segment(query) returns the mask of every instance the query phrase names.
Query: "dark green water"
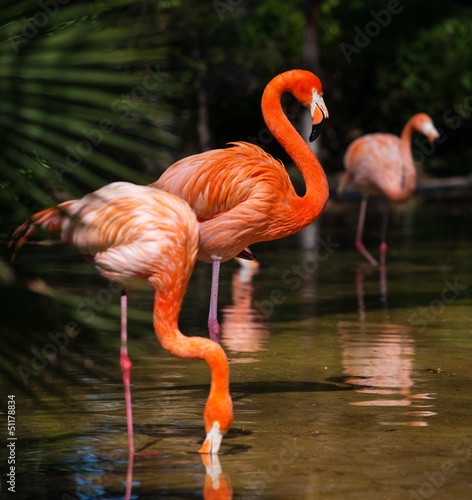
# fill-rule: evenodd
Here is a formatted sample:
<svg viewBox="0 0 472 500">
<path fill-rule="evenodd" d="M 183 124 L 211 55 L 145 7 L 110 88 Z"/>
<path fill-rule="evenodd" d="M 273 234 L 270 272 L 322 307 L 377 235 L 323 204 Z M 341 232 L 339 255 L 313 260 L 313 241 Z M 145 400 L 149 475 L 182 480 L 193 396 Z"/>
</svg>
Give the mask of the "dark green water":
<svg viewBox="0 0 472 500">
<path fill-rule="evenodd" d="M 131 498 L 340 499 L 472 498 L 472 203 L 466 199 L 455 201 L 418 201 L 393 214 L 385 280 L 352 249 L 358 206 L 354 203 L 331 203 L 319 224 L 315 250 L 297 250 L 298 237 L 253 247 L 263 266 L 252 276 L 244 275 L 235 262 L 224 265 L 220 293 L 220 318 L 223 330 L 222 343 L 231 362 L 231 390 L 235 407 L 234 425 L 223 441 L 218 463 L 213 463 L 214 485 L 197 450 L 203 439 L 202 412 L 208 393 L 209 371 L 203 363 L 174 359 L 159 347 L 151 328 L 152 293 L 145 291 L 131 293 L 130 341 L 136 448 L 149 454 L 135 457 L 132 469 L 128 464 L 125 413 L 119 359 L 118 295 L 84 263 L 51 261 L 55 249 L 30 245 L 17 260 L 36 259 L 38 273 L 47 284 L 76 294 L 75 316 L 57 315 L 49 303 L 24 315 L 34 315 L 36 335 L 32 341 L 20 326 L 15 334 L 22 342 L 15 347 L 8 338 L 10 359 L 14 348 L 21 351 L 1 381 L 2 407 L 6 407 L 7 395 L 16 395 L 16 494 L 9 493 L 4 474 L 1 487 L 4 498 L 124 498 L 127 473 L 132 473 Z M 205 336 L 210 267 L 199 263 L 191 281 L 180 323 L 183 333 Z M 67 326 L 74 335 L 60 351 L 51 347 L 46 366 L 34 365 L 32 348 L 42 351 Z M 380 217 L 374 203 L 369 210 L 365 243 L 377 255 Z M 3 438 L 1 469 L 6 472 L 8 452 Z M 6 417 L 1 419 L 1 436 L 7 435 Z"/>
</svg>

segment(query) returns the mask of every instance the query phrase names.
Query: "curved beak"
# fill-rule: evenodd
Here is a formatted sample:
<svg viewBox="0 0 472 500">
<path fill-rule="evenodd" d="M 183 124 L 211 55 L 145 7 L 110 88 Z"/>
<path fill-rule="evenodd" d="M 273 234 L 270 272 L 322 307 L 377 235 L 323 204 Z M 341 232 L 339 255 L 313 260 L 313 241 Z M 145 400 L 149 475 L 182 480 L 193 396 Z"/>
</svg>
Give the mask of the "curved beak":
<svg viewBox="0 0 472 500">
<path fill-rule="evenodd" d="M 433 127 L 433 129 L 427 136 L 429 142 L 432 143 L 440 136 L 439 132 Z"/>
<path fill-rule="evenodd" d="M 319 135 L 326 124 L 328 120 L 329 116 L 327 108 L 324 102 L 323 97 L 314 91 L 310 108 L 311 113 L 313 121 L 313 127 L 309 139 L 310 142 L 314 141 Z"/>
<path fill-rule="evenodd" d="M 422 130 L 423 133 L 427 138 L 430 143 L 433 143 L 440 135 L 438 131 L 434 126 L 432 123 L 428 122 L 423 125 Z"/>
<path fill-rule="evenodd" d="M 319 136 L 326 123 L 328 120 L 328 118 L 323 118 L 320 123 L 316 124 L 313 124 L 312 131 L 309 138 L 309 141 L 312 142 Z"/>
<path fill-rule="evenodd" d="M 205 454 L 209 453 L 214 454 L 218 453 L 223 436 L 223 433 L 220 431 L 218 422 L 214 422 L 213 426 L 207 434 L 206 438 L 202 446 L 198 453 Z"/>
</svg>

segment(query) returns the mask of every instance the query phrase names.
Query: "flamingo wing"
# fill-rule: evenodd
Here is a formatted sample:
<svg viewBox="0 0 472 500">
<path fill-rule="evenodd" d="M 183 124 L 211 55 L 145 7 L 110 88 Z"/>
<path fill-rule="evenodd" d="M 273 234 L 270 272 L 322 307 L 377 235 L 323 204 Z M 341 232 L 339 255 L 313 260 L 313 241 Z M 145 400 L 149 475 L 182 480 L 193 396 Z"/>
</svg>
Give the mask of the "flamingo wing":
<svg viewBox="0 0 472 500">
<path fill-rule="evenodd" d="M 225 261 L 235 257 L 247 247 L 257 242 L 271 240 L 293 232 L 289 227 L 291 223 L 285 214 L 296 195 L 288 175 L 282 163 L 278 161 L 253 144 L 236 142 L 229 148 L 210 151 L 186 158 L 172 165 L 152 186 L 171 192 L 185 200 L 195 212 L 200 223 L 200 241 L 198 259 L 210 262 L 215 258 Z"/>
<path fill-rule="evenodd" d="M 195 212 L 200 221 L 211 219 L 218 215 L 232 210 L 245 201 L 251 199 L 255 202 L 264 195 L 273 196 L 282 192 L 289 195 L 294 191 L 288 175 L 282 163 L 276 160 L 259 147 L 245 142 L 234 142 L 230 148 L 213 150 L 185 158 L 177 162 L 167 169 L 159 179 L 151 185 L 177 195 L 188 203 Z"/>
<path fill-rule="evenodd" d="M 163 279 L 171 274 L 172 260 L 169 256 L 179 250 L 187 253 L 189 257 L 185 262 L 191 262 L 190 257 L 195 255 L 198 243 L 198 227 L 195 215 L 188 205 L 175 195 L 145 186 L 140 186 L 124 182 L 118 182 L 107 185 L 77 200 L 72 200 L 38 213 L 16 231 L 21 234 L 20 245 L 38 226 L 50 231 L 60 231 L 62 241 L 77 247 L 84 253 L 92 256 L 102 275 L 109 280 L 145 280 L 152 276 Z"/>
<path fill-rule="evenodd" d="M 385 194 L 390 190 L 401 184 L 402 180 L 402 172 L 404 168 L 404 161 L 401 152 L 401 143 L 400 138 L 390 134 L 377 133 L 363 136 L 355 140 L 349 147 L 346 152 L 344 160 L 345 167 L 350 179 L 359 191 L 366 195 L 375 194 Z"/>
</svg>

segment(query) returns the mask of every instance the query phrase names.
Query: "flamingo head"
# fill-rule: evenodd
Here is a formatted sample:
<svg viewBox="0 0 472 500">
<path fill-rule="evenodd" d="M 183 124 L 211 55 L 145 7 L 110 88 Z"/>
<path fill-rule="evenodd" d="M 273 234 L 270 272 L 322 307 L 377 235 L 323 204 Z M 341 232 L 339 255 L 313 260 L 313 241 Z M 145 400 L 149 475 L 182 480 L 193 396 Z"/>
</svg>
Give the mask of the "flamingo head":
<svg viewBox="0 0 472 500">
<path fill-rule="evenodd" d="M 309 139 L 313 141 L 319 136 L 329 117 L 329 114 L 323 98 L 323 92 L 321 83 L 318 77 L 309 71 L 301 70 L 294 70 L 290 72 L 291 78 L 290 91 L 299 102 L 310 111 L 313 123 L 312 132 Z"/>
<path fill-rule="evenodd" d="M 198 453 L 204 454 L 214 454 L 218 453 L 222 439 L 229 429 L 233 420 L 233 412 L 232 401 L 228 392 L 224 395 L 216 396 L 210 395 L 204 410 L 204 418 L 205 430 L 207 433 L 205 440 Z"/>
<path fill-rule="evenodd" d="M 310 110 L 313 122 L 313 126 L 312 131 L 309 138 L 310 142 L 314 141 L 318 136 L 325 125 L 329 117 L 328 111 L 323 99 L 322 95 L 318 94 L 313 90 L 312 96 L 312 100 Z"/>
<path fill-rule="evenodd" d="M 434 125 L 432 120 L 430 116 L 424 113 L 418 113 L 414 118 L 414 126 L 417 131 L 425 135 L 430 143 L 434 142 L 440 135 Z"/>
</svg>

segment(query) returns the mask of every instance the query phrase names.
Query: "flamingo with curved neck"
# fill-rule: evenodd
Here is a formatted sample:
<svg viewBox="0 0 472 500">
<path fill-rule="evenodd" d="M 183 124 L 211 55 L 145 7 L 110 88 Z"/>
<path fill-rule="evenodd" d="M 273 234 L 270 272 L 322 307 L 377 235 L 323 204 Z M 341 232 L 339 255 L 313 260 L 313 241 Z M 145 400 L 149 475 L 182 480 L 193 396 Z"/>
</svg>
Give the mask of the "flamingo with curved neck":
<svg viewBox="0 0 472 500">
<path fill-rule="evenodd" d="M 416 187 L 416 172 L 411 147 L 412 136 L 414 131 L 422 133 L 431 143 L 440 136 L 431 119 L 426 113 L 419 113 L 412 116 L 405 125 L 400 137 L 391 134 L 381 133 L 368 134 L 358 138 L 351 143 L 347 149 L 344 158 L 344 166 L 346 171 L 341 178 L 338 188 L 338 193 L 342 194 L 347 184 L 352 183 L 362 196 L 355 246 L 366 258 L 375 267 L 379 263 L 364 246 L 362 239 L 368 196 L 373 195 L 382 195 L 392 202 L 398 203 L 403 202 L 411 198 Z M 385 264 L 387 249 L 386 239 L 388 212 L 386 207 L 382 226 L 380 252 L 381 264 Z"/>
<path fill-rule="evenodd" d="M 229 148 L 213 150 L 187 157 L 171 165 L 152 186 L 174 193 L 186 201 L 195 212 L 200 225 L 200 240 L 197 258 L 212 263 L 212 282 L 208 326 L 211 338 L 219 343 L 220 329 L 217 318 L 217 304 L 220 263 L 237 256 L 252 259 L 247 247 L 258 242 L 274 240 L 293 234 L 317 219 L 324 209 L 329 193 L 326 175 L 316 156 L 286 117 L 281 105 L 281 98 L 284 93 L 289 92 L 306 108 L 310 110 L 313 126 L 310 141 L 315 140 L 328 118 L 328 112 L 323 99 L 322 87 L 318 77 L 308 71 L 294 70 L 277 75 L 266 87 L 262 97 L 262 113 L 268 128 L 290 156 L 302 174 L 306 185 L 306 194 L 302 197 L 298 196 L 283 165 L 256 145 L 245 142 L 233 142 Z"/>
<path fill-rule="evenodd" d="M 35 214 L 15 231 L 11 241 L 16 241 L 16 249 L 20 248 L 27 238 L 39 227 L 51 233 L 60 233 L 62 242 L 74 245 L 92 257 L 102 276 L 106 279 L 119 282 L 123 287 L 121 302 L 121 351 L 120 360 L 125 392 L 129 449 L 132 455 L 134 449 L 130 378 L 131 363 L 127 350 L 127 289 L 137 281 L 146 282 L 154 288 L 155 298 L 153 319 L 156 335 L 163 348 L 178 357 L 204 360 L 211 370 L 211 388 L 204 412 L 204 424 L 207 435 L 199 453 L 217 453 L 223 436 L 228 431 L 233 419 L 232 401 L 229 392 L 229 368 L 227 358 L 221 346 L 206 338 L 185 336 L 180 331 L 177 324 L 187 286 L 195 263 L 198 245 L 198 225 L 194 212 L 177 196 L 149 187 L 116 181 L 78 200 L 73 200 L 62 203 L 55 208 L 49 208 Z"/>
</svg>

